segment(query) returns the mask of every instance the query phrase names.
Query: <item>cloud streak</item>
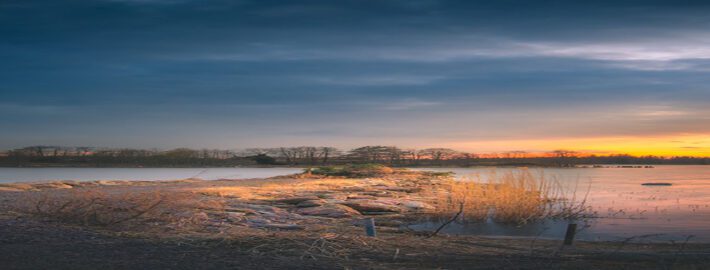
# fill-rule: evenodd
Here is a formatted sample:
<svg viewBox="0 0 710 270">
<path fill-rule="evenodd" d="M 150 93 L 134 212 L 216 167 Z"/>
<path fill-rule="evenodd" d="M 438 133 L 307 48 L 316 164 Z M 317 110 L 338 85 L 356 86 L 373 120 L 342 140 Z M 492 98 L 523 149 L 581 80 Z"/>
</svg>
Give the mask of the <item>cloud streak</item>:
<svg viewBox="0 0 710 270">
<path fill-rule="evenodd" d="M 673 70 L 689 70 L 708 71 L 700 66 L 710 64 L 710 32 L 702 33 L 685 34 L 679 37 L 663 37 L 638 41 L 631 40 L 609 41 L 560 42 L 548 41 L 524 41 L 501 38 L 472 38 L 464 36 L 445 36 L 440 38 L 448 42 L 414 42 L 399 46 L 376 44 L 356 46 L 345 45 L 314 49 L 304 48 L 282 44 L 260 45 L 241 48 L 238 52 L 182 54 L 162 56 L 169 59 L 199 61 L 300 61 L 319 60 L 364 61 L 376 62 L 382 61 L 421 62 L 457 62 L 481 59 L 550 58 L 565 58 L 597 61 L 615 68 L 650 71 Z"/>
<path fill-rule="evenodd" d="M 330 144 L 347 147 L 362 144 L 432 145 L 447 142 L 561 138 L 671 136 L 682 134 L 710 134 L 710 111 L 706 108 L 710 100 L 710 21 L 708 5 L 665 1 L 597 1 L 593 3 L 529 1 L 309 1 L 307 5 L 266 0 L 258 1 L 79 0 L 61 4 L 47 0 L 11 1 L 0 5 L 0 103 L 1 149 L 50 141 L 58 143 L 157 147 L 188 146 L 232 147 L 283 144 Z"/>
</svg>

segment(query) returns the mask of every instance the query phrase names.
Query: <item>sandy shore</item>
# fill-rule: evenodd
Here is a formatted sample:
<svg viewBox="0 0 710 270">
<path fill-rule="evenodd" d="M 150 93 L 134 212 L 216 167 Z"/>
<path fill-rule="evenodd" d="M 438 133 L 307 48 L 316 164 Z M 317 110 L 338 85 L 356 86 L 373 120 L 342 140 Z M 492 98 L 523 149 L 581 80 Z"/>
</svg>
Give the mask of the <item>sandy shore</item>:
<svg viewBox="0 0 710 270">
<path fill-rule="evenodd" d="M 424 192 L 444 176 L 420 172 L 403 172 L 374 177 L 339 178 L 304 175 L 265 179 L 204 181 L 196 180 L 164 181 L 160 182 L 134 181 L 57 182 L 36 184 L 0 184 L 0 264 L 11 269 L 59 268 L 64 269 L 195 269 L 241 268 L 246 269 L 383 269 L 387 268 L 418 269 L 568 269 L 577 268 L 632 269 L 709 269 L 710 245 L 685 243 L 637 244 L 633 242 L 577 242 L 572 246 L 563 247 L 560 241 L 533 239 L 496 239 L 471 236 L 433 236 L 408 230 L 402 225 L 433 210 Z M 365 218 L 375 218 L 378 228 L 378 237 L 367 237 L 361 224 Z"/>
</svg>

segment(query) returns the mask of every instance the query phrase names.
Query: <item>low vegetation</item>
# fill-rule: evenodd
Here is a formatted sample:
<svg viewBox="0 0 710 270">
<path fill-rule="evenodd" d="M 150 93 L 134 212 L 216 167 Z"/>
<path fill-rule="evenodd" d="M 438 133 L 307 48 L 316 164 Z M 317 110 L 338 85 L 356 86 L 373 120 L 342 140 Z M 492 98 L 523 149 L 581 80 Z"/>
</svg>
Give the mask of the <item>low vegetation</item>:
<svg viewBox="0 0 710 270">
<path fill-rule="evenodd" d="M 220 200 L 202 200 L 192 192 L 161 192 L 157 191 L 137 192 L 126 191 L 116 192 L 107 192 L 99 188 L 79 188 L 67 191 L 45 190 L 25 193 L 21 201 L 17 202 L 14 208 L 19 211 L 44 219 L 70 224 L 95 227 L 100 227 L 118 230 L 131 230 L 146 231 L 152 229 L 159 231 L 165 228 L 172 230 L 193 231 L 199 228 L 207 217 L 203 212 L 207 209 L 217 211 L 224 208 Z"/>
<path fill-rule="evenodd" d="M 30 184 L 22 189 L 12 189 L 21 199 L 15 200 L 14 210 L 37 217 L 69 224 L 106 228 L 112 230 L 171 235 L 178 233 L 205 233 L 210 234 L 244 230 L 317 230 L 342 226 L 352 226 L 352 222 L 368 216 L 375 216 L 380 224 L 389 224 L 397 230 L 406 231 L 408 222 L 428 218 L 448 220 L 455 216 L 457 222 L 469 223 L 480 222 L 490 219 L 502 223 L 523 224 L 547 218 L 576 218 L 588 213 L 583 200 L 577 202 L 574 197 L 569 197 L 555 181 L 548 181 L 525 170 L 513 173 L 489 176 L 487 182 L 455 180 L 449 173 L 420 172 L 390 168 L 375 164 L 314 168 L 297 177 L 277 178 L 268 180 L 240 181 L 146 182 L 81 182 L 49 184 Z"/>
<path fill-rule="evenodd" d="M 482 268 L 504 266 L 516 269 L 596 269 L 607 266 L 620 269 L 651 268 L 657 264 L 666 269 L 707 269 L 707 246 L 684 243 L 660 245 L 632 244 L 633 237 L 621 243 L 603 242 L 575 242 L 575 249 L 562 249 L 560 241 L 541 239 L 498 239 L 470 236 L 440 237 L 434 232 L 412 232 L 406 225 L 424 218 L 437 217 L 447 221 L 456 216 L 458 222 L 479 222 L 489 218 L 502 222 L 520 224 L 544 218 L 576 217 L 585 211 L 584 200 L 576 200 L 555 181 L 523 170 L 508 174 L 493 174 L 484 179 L 454 180 L 450 174 L 389 169 L 376 165 L 357 165 L 347 167 L 319 168 L 299 176 L 244 180 L 124 181 L 69 182 L 10 184 L 1 185 L 0 194 L 0 246 L 5 261 L 16 260 L 8 268 L 38 261 L 38 267 L 23 267 L 30 269 L 57 268 L 50 263 L 42 264 L 49 258 L 59 262 L 82 261 L 95 268 L 96 261 L 111 265 L 127 266 L 126 261 L 139 262 L 135 268 L 145 268 L 146 258 L 160 258 L 173 269 L 178 264 L 183 268 L 248 268 L 349 269 L 465 269 L 478 266 Z M 367 237 L 361 225 L 364 218 L 376 218 L 377 237 Z M 26 260 L 39 253 L 42 260 Z"/>
<path fill-rule="evenodd" d="M 438 188 L 426 189 L 423 196 L 431 198 L 432 202 L 436 207 L 434 216 L 440 218 L 449 218 L 459 213 L 458 222 L 481 222 L 489 219 L 501 223 L 523 224 L 548 218 L 561 218 L 572 219 L 584 217 L 589 214 L 589 210 L 584 199 L 578 201 L 575 195 L 577 189 L 569 190 L 556 181 L 547 179 L 543 174 L 536 175 L 526 170 L 501 174 L 492 173 L 487 177 L 488 181 L 474 181 L 470 179 L 462 181 L 450 179 L 442 181 Z"/>
<path fill-rule="evenodd" d="M 334 176 L 350 178 L 373 177 L 381 176 L 391 174 L 396 171 L 389 167 L 383 165 L 377 164 L 351 164 L 353 165 L 333 166 L 329 166 L 319 167 L 312 169 L 305 169 L 306 173 L 309 173 L 317 175 L 330 176 Z"/>
</svg>

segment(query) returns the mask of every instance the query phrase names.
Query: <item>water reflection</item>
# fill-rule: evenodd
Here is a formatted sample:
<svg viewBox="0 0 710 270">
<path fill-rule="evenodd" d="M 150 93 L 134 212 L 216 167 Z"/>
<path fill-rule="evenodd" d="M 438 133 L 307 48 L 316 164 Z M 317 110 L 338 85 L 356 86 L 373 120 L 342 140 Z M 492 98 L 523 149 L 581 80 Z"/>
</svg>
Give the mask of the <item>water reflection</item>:
<svg viewBox="0 0 710 270">
<path fill-rule="evenodd" d="M 7 182 L 35 182 L 61 180 L 90 181 L 101 180 L 171 180 L 191 178 L 197 178 L 207 180 L 228 179 L 264 178 L 301 172 L 302 168 L 0 168 L 0 183 Z"/>
<path fill-rule="evenodd" d="M 559 182 L 570 192 L 581 198 L 588 192 L 587 203 L 598 218 L 575 222 L 580 223 L 581 227 L 578 238 L 586 240 L 620 240 L 636 236 L 648 235 L 643 238 L 649 241 L 681 241 L 692 235 L 692 241 L 703 242 L 710 242 L 710 166 L 657 166 L 653 168 L 563 168 L 529 169 L 534 173 L 544 174 L 548 178 Z M 558 239 L 563 237 L 568 221 L 553 221 L 549 220 L 522 226 L 510 226 L 488 222 L 480 224 L 452 224 L 443 231 L 455 234 L 471 234 L 495 236 L 516 236 L 553 238 Z M 458 178 L 485 182 L 492 168 L 428 168 L 430 170 L 455 172 Z M 438 224 L 422 223 L 411 228 L 422 230 L 436 228 Z M 647 182 L 668 182 L 673 186 L 642 186 Z M 496 168 L 497 173 L 519 169 L 515 168 Z"/>
</svg>

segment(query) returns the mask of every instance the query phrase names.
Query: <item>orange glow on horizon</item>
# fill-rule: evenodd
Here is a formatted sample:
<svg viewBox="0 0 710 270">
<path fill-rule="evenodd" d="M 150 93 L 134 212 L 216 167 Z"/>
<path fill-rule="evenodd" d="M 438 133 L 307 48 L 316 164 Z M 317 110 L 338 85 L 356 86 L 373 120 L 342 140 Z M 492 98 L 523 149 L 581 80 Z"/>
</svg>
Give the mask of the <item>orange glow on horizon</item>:
<svg viewBox="0 0 710 270">
<path fill-rule="evenodd" d="M 645 137 L 613 137 L 579 138 L 542 139 L 530 140 L 499 140 L 458 142 L 448 145 L 453 148 L 482 153 L 491 152 L 505 152 L 514 149 L 520 149 L 531 154 L 548 152 L 560 149 L 575 151 L 583 155 L 603 155 L 626 154 L 637 156 L 646 156 L 650 155 L 667 157 L 678 156 L 710 157 L 710 134 L 682 134 L 684 135 Z"/>
</svg>

